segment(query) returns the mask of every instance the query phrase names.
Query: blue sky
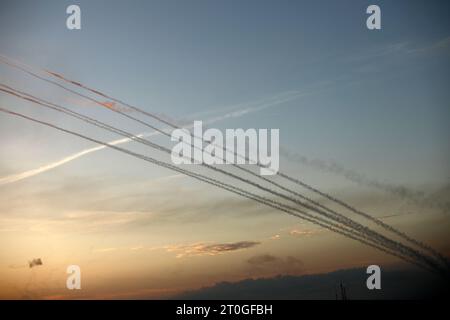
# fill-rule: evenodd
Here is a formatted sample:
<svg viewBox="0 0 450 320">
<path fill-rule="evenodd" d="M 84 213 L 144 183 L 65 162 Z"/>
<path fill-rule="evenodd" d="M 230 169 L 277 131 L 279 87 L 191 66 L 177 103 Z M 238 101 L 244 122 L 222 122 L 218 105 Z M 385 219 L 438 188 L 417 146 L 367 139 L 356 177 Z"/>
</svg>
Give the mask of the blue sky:
<svg viewBox="0 0 450 320">
<path fill-rule="evenodd" d="M 1 24 L 2 53 L 41 66 L 59 71 L 150 110 L 167 114 L 174 118 L 205 110 L 218 109 L 292 90 L 311 92 L 308 96 L 262 113 L 237 120 L 232 126 L 276 127 L 281 129 L 282 143 L 310 156 L 346 162 L 366 172 L 382 163 L 375 173 L 389 172 L 384 178 L 410 179 L 409 170 L 416 170 L 419 182 L 426 179 L 442 183 L 447 181 L 449 150 L 448 139 L 448 47 L 432 47 L 448 38 L 449 24 L 445 14 L 448 5 L 445 1 L 428 4 L 422 1 L 378 2 L 382 9 L 382 31 L 369 31 L 365 27 L 367 1 L 285 1 L 275 3 L 270 1 L 193 1 L 181 3 L 177 1 L 95 1 L 79 2 L 82 12 L 82 31 L 70 31 L 65 28 L 65 7 L 74 2 L 54 1 L 5 2 Z M 405 172 L 399 172 L 405 161 L 409 161 Z"/>
</svg>

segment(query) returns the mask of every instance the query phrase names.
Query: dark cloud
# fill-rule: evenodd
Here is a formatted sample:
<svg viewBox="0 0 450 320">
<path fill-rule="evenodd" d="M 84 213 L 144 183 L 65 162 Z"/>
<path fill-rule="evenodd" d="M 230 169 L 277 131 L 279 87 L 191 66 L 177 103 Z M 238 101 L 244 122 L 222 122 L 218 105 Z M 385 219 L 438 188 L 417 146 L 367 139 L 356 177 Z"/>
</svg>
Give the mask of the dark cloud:
<svg viewBox="0 0 450 320">
<path fill-rule="evenodd" d="M 293 256 L 279 257 L 269 254 L 260 254 L 262 255 L 257 255 L 250 258 L 246 261 L 249 268 L 248 274 L 254 277 L 257 276 L 270 276 L 278 274 L 289 275 L 287 274 L 296 275 L 301 274 L 304 270 L 304 268 L 302 260 L 298 258 Z"/>
<path fill-rule="evenodd" d="M 252 265 L 259 265 L 273 262 L 278 260 L 278 258 L 274 256 L 268 254 L 264 254 L 262 255 L 254 256 L 247 260 L 248 263 Z"/>
<path fill-rule="evenodd" d="M 286 263 L 291 266 L 303 266 L 303 261 L 295 257 L 291 256 L 287 256 L 285 260 Z"/>
<path fill-rule="evenodd" d="M 335 289 L 341 282 L 345 285 L 349 299 L 427 299 L 435 297 L 443 297 L 448 292 L 442 279 L 426 272 L 411 269 L 395 270 L 386 270 L 382 267 L 382 290 L 368 290 L 366 286 L 367 275 L 365 268 L 357 268 L 337 271 L 325 274 L 297 276 L 279 276 L 270 278 L 248 279 L 234 283 L 222 282 L 209 287 L 187 292 L 173 298 L 178 299 L 263 299 L 335 299 Z M 262 257 L 258 259 L 263 262 L 273 258 Z"/>
</svg>

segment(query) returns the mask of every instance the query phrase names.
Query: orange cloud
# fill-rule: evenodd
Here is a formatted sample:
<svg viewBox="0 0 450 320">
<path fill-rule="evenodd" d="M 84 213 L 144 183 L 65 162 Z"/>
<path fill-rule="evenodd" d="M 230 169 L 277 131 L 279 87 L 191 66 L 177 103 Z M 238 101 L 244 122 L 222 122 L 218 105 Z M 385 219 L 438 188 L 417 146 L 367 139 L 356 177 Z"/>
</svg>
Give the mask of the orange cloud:
<svg viewBox="0 0 450 320">
<path fill-rule="evenodd" d="M 317 233 L 318 233 L 318 231 L 310 230 L 303 230 L 293 229 L 289 231 L 289 233 L 290 235 L 296 237 L 311 236 Z"/>
</svg>

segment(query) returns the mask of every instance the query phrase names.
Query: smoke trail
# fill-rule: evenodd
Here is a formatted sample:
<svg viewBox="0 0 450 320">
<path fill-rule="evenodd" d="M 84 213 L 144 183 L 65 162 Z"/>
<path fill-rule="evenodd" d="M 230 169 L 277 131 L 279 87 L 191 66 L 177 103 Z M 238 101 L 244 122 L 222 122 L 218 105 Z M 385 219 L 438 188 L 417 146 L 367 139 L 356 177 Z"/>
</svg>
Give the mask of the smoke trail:
<svg viewBox="0 0 450 320">
<path fill-rule="evenodd" d="M 447 259 L 441 254 L 431 247 L 417 240 L 412 238 L 404 233 L 398 230 L 378 219 L 357 209 L 353 207 L 347 203 L 336 198 L 309 185 L 305 183 L 298 179 L 296 179 L 282 173 L 279 173 L 279 175 L 288 180 L 304 187 L 334 202 L 361 216 L 362 216 L 389 231 L 396 234 L 401 237 L 410 242 L 428 251 L 443 262 L 448 268 L 449 264 Z"/>
<path fill-rule="evenodd" d="M 246 191 L 211 178 L 179 168 L 173 165 L 139 154 L 133 152 L 129 150 L 118 147 L 83 135 L 54 125 L 43 121 L 41 121 L 0 107 L 0 111 L 29 120 L 55 129 L 102 145 L 128 154 L 149 162 L 178 172 L 219 187 L 229 191 L 259 202 L 319 225 L 330 230 L 341 234 L 350 238 L 374 247 L 380 250 L 393 255 L 424 268 L 430 271 L 430 267 L 436 271 L 440 272 L 439 268 L 430 264 L 426 261 L 421 260 L 413 261 L 409 258 L 404 256 L 403 252 L 397 253 L 385 248 L 379 247 L 375 244 L 369 243 L 358 238 L 359 234 L 353 235 L 355 233 L 351 230 L 347 230 L 349 233 L 333 227 L 334 226 L 340 227 L 339 225 L 331 224 L 325 220 L 326 225 L 316 220 L 323 221 L 323 219 L 318 218 L 296 209 L 297 212 L 303 213 L 306 217 L 294 213 L 285 209 L 286 206 L 269 199 L 261 197 Z M 414 255 L 410 258 L 417 258 L 419 257 Z"/>
<path fill-rule="evenodd" d="M 327 212 L 322 211 L 307 204 L 268 188 L 266 188 L 252 181 L 203 163 L 203 166 L 244 182 L 252 185 L 260 189 L 300 205 L 306 208 L 314 211 L 328 218 L 346 225 L 370 236 L 374 237 L 388 245 L 396 247 L 402 250 L 405 250 L 414 255 L 425 259 L 429 262 L 425 257 L 414 251 L 390 240 L 362 225 L 328 208 L 317 203 L 312 200 L 294 192 L 293 193 L 325 209 Z M 45 100 L 24 93 L 18 94 L 19 91 L 9 87 L 10 90 L 0 89 L 5 92 L 10 93 L 16 96 L 38 104 L 64 113 L 99 127 L 130 138 L 131 139 L 135 139 L 136 137 L 125 131 L 115 128 L 96 120 L 52 103 L 45 104 Z M 170 154 L 171 150 L 143 139 L 140 138 L 136 140 L 145 144 L 151 147 Z M 246 172 L 253 174 L 255 173 L 243 168 L 237 167 Z M 272 183 L 283 189 L 291 192 L 291 191 L 275 183 Z M 0 84 L 0 86 L 7 87 L 7 86 Z M 271 183 L 273 182 L 267 179 L 266 180 Z M 44 103 L 40 102 L 39 100 L 44 101 Z M 18 92 L 9 91 L 11 90 L 17 91 Z"/>
<path fill-rule="evenodd" d="M 109 95 L 98 90 L 89 87 L 79 82 L 71 80 L 58 73 L 44 69 L 43 71 L 51 75 L 64 81 L 72 84 L 108 99 L 127 107 L 137 112 L 141 113 L 165 124 L 175 129 L 180 127 L 172 122 L 166 120 L 153 113 L 148 112 Z M 216 121 L 225 119 L 231 117 L 238 117 L 244 115 L 248 113 L 262 110 L 274 105 L 286 102 L 291 101 L 306 94 L 297 91 L 293 91 L 291 96 L 282 97 L 277 101 L 267 103 L 260 106 L 246 109 L 242 110 L 238 110 L 229 114 L 225 116 L 221 116 L 217 118 L 211 121 Z"/>
<path fill-rule="evenodd" d="M 167 133 L 156 127 L 148 123 L 126 113 L 117 108 L 111 108 L 110 104 L 98 100 L 71 89 L 57 82 L 47 78 L 45 78 L 34 72 L 29 70 L 34 68 L 30 66 L 24 67 L 18 64 L 20 62 L 11 62 L 12 59 L 0 55 L 0 62 L 1 62 L 9 66 L 20 70 L 38 79 L 56 86 L 66 91 L 81 97 L 110 110 L 127 118 L 159 132 L 164 135 L 168 135 Z M 173 128 L 179 128 L 179 126 L 156 115 L 145 111 L 131 105 L 125 103 L 118 99 L 109 96 L 97 90 L 87 87 L 79 82 L 68 79 L 57 73 L 43 69 L 42 71 L 60 79 L 108 99 L 121 104 L 133 110 L 151 117 Z M 291 97 L 281 98 L 272 102 L 269 102 L 263 105 L 242 110 L 234 111 L 222 116 L 211 119 L 211 122 L 214 122 L 224 120 L 228 118 L 239 117 L 251 112 L 256 112 L 285 102 L 292 101 L 306 94 L 294 91 Z"/>
<path fill-rule="evenodd" d="M 423 193 L 407 189 L 406 187 L 400 186 L 394 186 L 380 182 L 375 180 L 371 180 L 362 175 L 347 169 L 335 163 L 328 165 L 320 161 L 315 160 L 311 161 L 305 157 L 296 157 L 288 151 L 280 147 L 280 153 L 287 157 L 296 158 L 296 160 L 305 164 L 313 165 L 319 169 L 326 170 L 343 175 L 347 178 L 357 183 L 364 184 L 387 191 L 403 198 L 408 198 L 415 201 L 421 201 L 424 195 Z M 72 80 L 58 73 L 43 69 L 44 72 L 64 81 L 72 84 L 108 99 L 112 100 L 127 107 L 161 122 L 173 128 L 179 128 L 177 125 L 161 118 L 156 115 L 129 104 L 123 101 L 98 90 L 89 87 L 77 81 Z M 242 111 L 237 111 L 233 114 L 226 115 L 229 117 L 245 115 L 248 112 L 252 112 L 262 110 L 266 108 L 266 106 L 262 106 L 257 108 L 249 109 Z M 444 207 L 447 211 L 450 207 L 450 203 L 445 203 Z M 142 124 L 142 120 L 137 120 L 126 115 L 123 115 Z M 292 100 L 292 98 L 288 98 L 279 102 L 281 103 Z M 218 118 L 222 120 L 227 117 L 222 117 Z M 72 90 L 68 88 L 62 87 L 66 90 Z M 96 101 L 94 100 L 95 103 L 103 104 Z M 47 81 L 55 82 L 44 78 Z M 55 83 L 57 84 L 61 87 L 60 83 Z"/>
<path fill-rule="evenodd" d="M 63 80 L 99 95 L 132 108 L 134 110 L 149 116 L 157 120 L 170 125 L 172 127 L 176 128 L 177 126 L 161 119 L 157 116 L 125 103 L 117 99 L 111 97 L 97 90 L 92 89 L 78 82 L 66 78 L 56 73 L 45 70 L 45 72 Z M 389 231 L 396 233 L 396 234 L 428 251 L 432 252 L 436 256 L 441 259 L 444 257 L 430 247 L 405 235 L 405 234 L 399 231 L 379 220 L 369 215 L 353 209 L 351 210 L 358 214 L 371 220 Z M 95 102 L 104 107 L 108 107 L 103 103 L 65 87 L 51 80 L 43 78 L 19 66 L 13 66 L 43 80 L 54 84 L 68 91 Z M 158 129 L 147 123 L 117 110 L 111 109 L 109 108 L 111 110 L 144 125 L 145 125 L 158 131 Z M 300 180 L 288 176 L 279 172 L 280 176 L 292 181 L 297 181 L 296 183 L 300 184 Z M 320 192 L 316 189 L 311 187 L 306 184 L 301 183 L 306 187 L 323 196 L 326 194 Z M 336 202 L 337 199 L 328 196 L 327 198 Z M 342 205 L 345 203 L 340 200 L 338 203 Z M 346 204 L 344 205 L 349 209 L 352 207 Z M 289 199 L 291 201 L 296 202 L 295 200 Z M 344 217 L 347 221 L 350 219 Z M 447 263 L 446 259 L 444 259 L 445 263 Z"/>
<path fill-rule="evenodd" d="M 424 192 L 410 189 L 404 186 L 391 184 L 379 181 L 368 177 L 351 169 L 346 168 L 342 165 L 333 161 L 326 161 L 319 159 L 311 159 L 307 157 L 291 151 L 286 148 L 280 147 L 280 154 L 289 160 L 321 171 L 335 174 L 343 177 L 357 184 L 370 187 L 381 190 L 405 200 L 408 200 L 415 204 L 424 206 L 437 208 L 446 212 L 450 212 L 450 202 L 437 202 L 428 200 Z"/>
<path fill-rule="evenodd" d="M 34 169 L 25 171 L 21 173 L 9 175 L 4 177 L 0 178 L 0 185 L 3 185 L 16 182 L 39 174 L 50 170 L 58 167 L 86 155 L 106 148 L 106 146 L 101 145 L 95 147 L 89 148 L 73 154 L 56 161 Z M 133 140 L 132 138 L 122 138 L 108 142 L 108 144 L 113 145 L 117 145 L 129 142 Z M 141 133 L 134 136 L 138 138 L 151 136 L 157 134 L 154 132 L 149 133 Z M 36 101 L 28 100 L 34 102 Z"/>
<path fill-rule="evenodd" d="M 46 165 L 20 173 L 6 176 L 0 178 L 0 185 L 16 182 L 45 172 L 58 167 L 72 161 L 91 153 L 102 150 L 106 146 L 98 146 L 83 150 Z M 246 114 L 256 112 L 262 109 L 277 105 L 278 104 L 284 102 L 284 100 L 275 100 L 273 102 L 258 106 L 252 107 L 242 110 L 229 112 L 223 115 L 212 118 L 203 122 L 206 124 L 211 124 L 231 118 L 235 118 Z M 107 142 L 114 145 L 131 142 L 133 139 L 126 138 L 128 139 L 121 139 Z M 134 136 L 138 137 L 147 137 L 161 134 L 157 130 L 156 132 L 146 133 L 141 133 Z M 193 126 L 191 125 L 182 127 L 188 129 Z"/>
<path fill-rule="evenodd" d="M 389 231 L 394 233 L 422 248 L 432 253 L 447 264 L 447 259 L 435 250 L 429 246 L 410 237 L 394 228 L 379 220 L 371 216 L 360 211 L 352 210 L 362 216 L 374 222 L 378 225 Z M 98 91 L 85 86 L 81 85 L 83 89 L 84 88 L 92 92 L 97 93 L 106 98 L 111 99 L 128 107 L 134 110 L 144 114 L 153 118 L 159 120 L 159 118 L 149 113 L 131 105 L 123 102 L 121 100 L 115 99 L 108 95 L 102 93 Z M 285 174 L 278 172 L 279 175 L 284 178 L 289 177 Z M 58 76 L 63 80 L 71 82 L 71 81 L 59 75 Z M 173 124 L 168 124 L 174 128 L 177 128 L 177 126 Z M 272 182 L 265 178 L 258 176 L 258 177 L 267 181 Z M 313 188 L 309 188 L 317 193 L 318 190 Z M 318 193 L 324 197 L 325 193 Z M 342 205 L 343 202 L 339 201 L 338 203 Z M 142 123 L 142 121 L 140 120 L 137 122 Z M 328 199 L 332 199 L 331 197 L 327 197 Z M 294 179 L 298 182 L 300 180 Z M 333 201 L 337 200 L 335 197 Z M 303 205 L 300 201 L 299 204 Z M 346 207 L 349 208 L 348 204 Z M 167 124 L 164 120 L 163 122 Z"/>
<path fill-rule="evenodd" d="M 356 223 L 345 217 L 343 217 L 337 213 L 334 213 L 344 219 L 336 220 L 336 218 L 318 210 L 315 208 L 307 205 L 294 199 L 287 197 L 272 190 L 261 186 L 253 182 L 219 169 L 205 165 L 209 168 L 217 171 L 250 184 L 255 186 L 261 189 L 289 200 L 299 204 L 307 208 L 317 212 L 329 218 L 345 224 L 356 229 L 361 232 L 365 231 L 367 236 L 367 234 L 370 236 L 376 237 L 378 241 L 382 241 L 388 246 L 393 246 L 401 251 L 402 253 L 409 254 L 416 258 L 421 258 L 424 262 L 429 264 L 435 267 L 426 257 L 398 243 L 396 243 Z M 160 146 L 149 142 L 151 147 L 170 153 L 170 150 L 166 148 Z M 120 131 L 119 134 L 123 134 Z M 101 122 L 97 122 L 101 124 Z M 96 125 L 96 123 L 92 123 Z"/>
</svg>

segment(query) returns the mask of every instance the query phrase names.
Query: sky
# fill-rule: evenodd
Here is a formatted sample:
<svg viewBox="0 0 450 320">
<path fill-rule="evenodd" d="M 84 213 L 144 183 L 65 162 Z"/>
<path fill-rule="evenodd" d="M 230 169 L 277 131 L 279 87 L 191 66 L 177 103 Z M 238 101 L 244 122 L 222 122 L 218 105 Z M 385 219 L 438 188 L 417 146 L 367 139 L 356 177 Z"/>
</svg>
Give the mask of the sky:
<svg viewBox="0 0 450 320">
<path fill-rule="evenodd" d="M 449 126 L 449 78 L 450 30 L 447 14 L 450 4 L 446 1 L 132 1 L 3 1 L 0 5 L 0 54 L 35 67 L 52 70 L 165 118 L 186 123 L 201 120 L 216 128 L 279 128 L 282 153 L 280 169 L 354 205 L 449 255 L 450 247 L 448 210 L 450 161 Z M 285 275 L 315 274 L 376 264 L 388 267 L 402 264 L 400 260 L 309 223 L 181 175 L 106 148 L 92 150 L 97 145 L 2 113 L 0 119 L 0 298 L 163 298 L 219 282 Z M 149 129 L 0 63 L 0 82 L 34 94 L 137 134 Z M 57 113 L 0 93 L 0 105 L 109 142 L 121 138 Z M 72 264 L 81 266 L 83 290 L 70 292 L 65 288 L 66 266 Z M 382 30 L 366 29 L 366 7 L 378 3 L 382 13 Z M 65 9 L 72 3 L 81 7 L 81 30 L 67 30 Z M 151 149 L 126 142 L 123 147 L 168 160 Z M 34 258 L 43 258 L 43 266 L 28 269 L 27 262 Z M 170 145 L 162 136 L 154 135 L 150 140 Z"/>
</svg>

